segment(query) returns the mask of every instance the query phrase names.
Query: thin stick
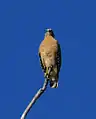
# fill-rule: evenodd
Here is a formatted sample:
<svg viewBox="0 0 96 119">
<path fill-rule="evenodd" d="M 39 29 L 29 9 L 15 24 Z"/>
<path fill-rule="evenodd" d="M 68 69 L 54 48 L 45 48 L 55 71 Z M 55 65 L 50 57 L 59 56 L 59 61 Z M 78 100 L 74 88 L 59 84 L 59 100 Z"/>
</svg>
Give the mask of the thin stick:
<svg viewBox="0 0 96 119">
<path fill-rule="evenodd" d="M 31 108 L 32 108 L 33 104 L 35 104 L 36 100 L 43 94 L 47 87 L 49 79 L 46 78 L 45 80 L 42 88 L 40 88 L 31 101 L 23 113 L 20 119 L 25 119 L 27 115 Z"/>
</svg>

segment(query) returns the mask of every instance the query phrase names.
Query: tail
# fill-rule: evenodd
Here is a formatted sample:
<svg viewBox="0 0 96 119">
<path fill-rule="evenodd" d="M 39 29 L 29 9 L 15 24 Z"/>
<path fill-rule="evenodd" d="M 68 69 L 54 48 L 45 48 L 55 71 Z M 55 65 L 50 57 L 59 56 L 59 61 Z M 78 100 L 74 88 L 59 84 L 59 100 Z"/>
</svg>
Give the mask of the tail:
<svg viewBox="0 0 96 119">
<path fill-rule="evenodd" d="M 53 66 L 46 68 L 46 72 L 44 73 L 44 77 L 49 79 L 50 81 L 50 87 L 53 88 L 57 88 L 58 86 L 58 75 L 54 76 L 51 75 L 53 74 L 50 75 L 51 72 L 52 74 L 51 70 L 52 71 Z"/>
<path fill-rule="evenodd" d="M 58 81 L 54 80 L 50 80 L 50 87 L 53 88 L 57 88 L 58 86 Z"/>
</svg>

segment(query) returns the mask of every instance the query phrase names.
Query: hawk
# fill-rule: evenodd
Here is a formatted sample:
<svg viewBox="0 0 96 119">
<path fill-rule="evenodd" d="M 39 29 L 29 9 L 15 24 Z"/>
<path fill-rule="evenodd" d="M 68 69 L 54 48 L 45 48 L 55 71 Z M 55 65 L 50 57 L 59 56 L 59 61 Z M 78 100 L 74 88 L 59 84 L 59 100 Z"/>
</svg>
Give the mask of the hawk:
<svg viewBox="0 0 96 119">
<path fill-rule="evenodd" d="M 56 88 L 58 87 L 58 83 L 59 75 L 61 64 L 61 50 L 60 45 L 56 39 L 55 40 L 55 36 L 54 33 L 52 29 L 46 29 L 46 31 L 44 39 L 41 43 L 39 49 L 39 57 L 41 66 L 44 73 L 44 77 L 49 79 L 50 83 L 50 87 L 52 88 Z"/>
</svg>

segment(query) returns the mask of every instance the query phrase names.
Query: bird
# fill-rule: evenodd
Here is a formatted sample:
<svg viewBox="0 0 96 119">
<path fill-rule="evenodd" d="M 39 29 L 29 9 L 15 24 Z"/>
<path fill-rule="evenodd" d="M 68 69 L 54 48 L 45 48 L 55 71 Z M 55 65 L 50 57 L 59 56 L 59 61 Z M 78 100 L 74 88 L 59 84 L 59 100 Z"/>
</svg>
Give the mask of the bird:
<svg viewBox="0 0 96 119">
<path fill-rule="evenodd" d="M 61 50 L 59 42 L 55 39 L 55 35 L 52 29 L 50 27 L 48 30 L 47 28 L 45 34 L 44 39 L 41 43 L 39 47 L 39 53 L 38 51 L 40 62 L 41 67 L 44 73 L 44 77 L 49 79 L 50 83 L 50 87 L 53 88 L 57 88 L 58 86 L 59 74 L 61 66 Z"/>
</svg>

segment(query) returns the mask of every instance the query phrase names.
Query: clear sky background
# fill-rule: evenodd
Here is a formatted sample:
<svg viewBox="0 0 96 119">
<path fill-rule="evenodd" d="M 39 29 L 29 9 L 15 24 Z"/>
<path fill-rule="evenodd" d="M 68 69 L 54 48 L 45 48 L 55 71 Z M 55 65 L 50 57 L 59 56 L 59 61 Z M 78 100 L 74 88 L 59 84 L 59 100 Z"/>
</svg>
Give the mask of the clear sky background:
<svg viewBox="0 0 96 119">
<path fill-rule="evenodd" d="M 62 65 L 60 75 L 59 85 L 58 89 L 52 89 L 48 86 L 47 90 L 36 103 L 28 114 L 27 119 L 96 119 L 96 1 L 90 0 L 37 0 L 1 0 L 0 3 L 0 119 L 19 119 L 22 113 L 33 97 L 37 91 L 42 85 L 44 81 L 43 73 L 39 64 L 38 49 L 40 43 L 44 37 L 44 33 L 45 28 L 53 28 L 56 38 L 61 45 L 62 55 Z"/>
</svg>

